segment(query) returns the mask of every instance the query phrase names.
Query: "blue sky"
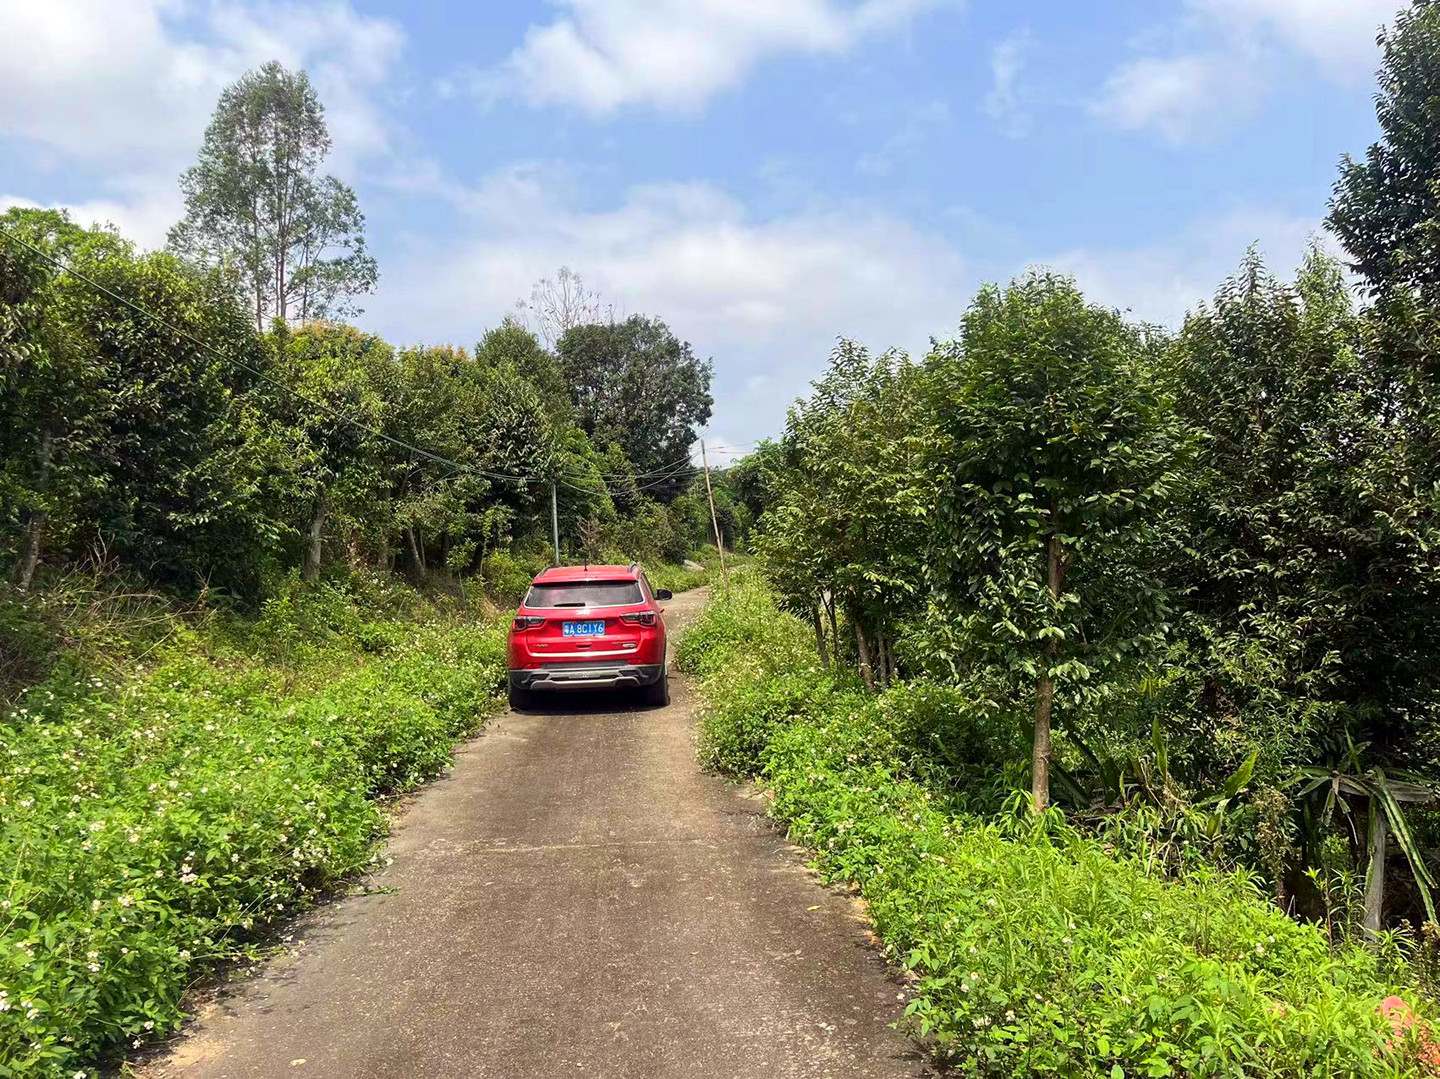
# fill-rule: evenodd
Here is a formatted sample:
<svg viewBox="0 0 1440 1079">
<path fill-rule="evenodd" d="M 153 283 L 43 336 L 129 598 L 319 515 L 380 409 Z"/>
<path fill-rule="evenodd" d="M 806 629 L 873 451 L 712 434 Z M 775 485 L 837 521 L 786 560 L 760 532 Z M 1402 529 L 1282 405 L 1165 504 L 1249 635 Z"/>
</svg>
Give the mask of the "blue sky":
<svg viewBox="0 0 1440 1079">
<path fill-rule="evenodd" d="M 335 146 L 328 168 L 358 189 L 382 278 L 358 322 L 398 343 L 474 340 L 559 265 L 572 266 L 619 311 L 658 315 L 716 364 L 713 442 L 740 446 L 780 430 L 788 402 L 818 374 L 837 335 L 920 353 L 931 336 L 948 336 L 977 286 L 1043 263 L 1074 273 L 1092 298 L 1173 326 L 1256 244 L 1287 274 L 1319 225 L 1341 153 L 1361 153 L 1373 138 L 1374 30 L 1394 16 L 1398 0 L 1032 0 L 551 0 L 545 3 L 207 2 L 200 0 L 49 0 L 42 4 L 0 3 L 0 202 L 68 206 L 83 220 L 110 220 L 144 246 L 158 246 L 181 210 L 176 176 L 193 158 L 220 87 L 270 57 L 309 69 L 325 102 Z"/>
</svg>

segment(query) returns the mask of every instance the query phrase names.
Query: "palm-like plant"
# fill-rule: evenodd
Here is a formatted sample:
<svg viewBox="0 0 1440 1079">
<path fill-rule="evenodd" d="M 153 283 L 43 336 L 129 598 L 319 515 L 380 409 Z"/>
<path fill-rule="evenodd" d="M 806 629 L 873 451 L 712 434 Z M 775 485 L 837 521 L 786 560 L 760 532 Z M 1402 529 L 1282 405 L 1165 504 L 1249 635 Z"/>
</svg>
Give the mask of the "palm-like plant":
<svg viewBox="0 0 1440 1079">
<path fill-rule="evenodd" d="M 1401 805 L 1434 801 L 1437 792 L 1421 775 L 1364 766 L 1361 755 L 1369 743 L 1355 744 L 1347 733 L 1345 754 L 1334 767 L 1310 766 L 1301 769 L 1301 778 L 1305 783 L 1297 797 L 1325 794 L 1319 820 L 1328 826 L 1337 808 L 1345 815 L 1358 844 L 1358 814 L 1352 799 L 1367 799 L 1367 865 L 1362 926 L 1372 936 L 1380 931 L 1384 892 L 1385 867 L 1388 836 L 1392 833 L 1410 864 L 1430 924 L 1437 921 L 1432 892 L 1437 883 L 1413 837 Z"/>
</svg>

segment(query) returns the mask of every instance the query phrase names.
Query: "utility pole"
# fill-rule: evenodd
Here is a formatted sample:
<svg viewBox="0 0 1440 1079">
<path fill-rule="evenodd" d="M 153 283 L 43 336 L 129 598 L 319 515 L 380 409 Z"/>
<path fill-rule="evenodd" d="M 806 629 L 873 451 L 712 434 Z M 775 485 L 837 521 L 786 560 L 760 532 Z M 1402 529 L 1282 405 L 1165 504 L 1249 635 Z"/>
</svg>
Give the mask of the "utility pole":
<svg viewBox="0 0 1440 1079">
<path fill-rule="evenodd" d="M 726 564 L 723 546 L 723 539 L 718 524 L 709 473 L 704 440 L 700 439 L 702 454 L 702 467 L 704 472 L 707 495 L 713 525 L 717 541 L 717 548 L 720 558 L 725 589 L 728 591 L 728 569 Z"/>
<path fill-rule="evenodd" d="M 554 551 L 554 564 L 558 567 L 561 563 L 561 557 L 558 524 L 557 488 L 556 481 L 552 481 L 551 488 L 552 532 Z"/>
</svg>

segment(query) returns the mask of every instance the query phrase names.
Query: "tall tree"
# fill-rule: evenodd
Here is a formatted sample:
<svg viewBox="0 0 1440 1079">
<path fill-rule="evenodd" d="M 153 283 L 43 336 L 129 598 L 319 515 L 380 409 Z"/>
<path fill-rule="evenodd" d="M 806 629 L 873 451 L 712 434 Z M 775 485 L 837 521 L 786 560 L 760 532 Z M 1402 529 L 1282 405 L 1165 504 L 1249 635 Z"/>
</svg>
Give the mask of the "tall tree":
<svg viewBox="0 0 1440 1079">
<path fill-rule="evenodd" d="M 1187 437 L 1149 369 L 1153 347 L 1145 332 L 1126 324 L 1117 312 L 1088 304 L 1070 279 L 1037 272 L 1003 289 L 986 287 L 965 314 L 960 340 L 938 346 L 929 358 L 931 438 L 924 469 L 933 485 L 929 566 L 935 598 L 928 629 L 931 645 L 959 668 L 982 671 L 997 683 L 1003 700 L 1033 690 L 1032 797 L 1037 810 L 1048 805 L 1052 717 L 1057 705 L 1077 707 L 1106 696 L 1124 659 L 1156 644 L 1166 598 L 1135 558 L 1153 539 L 1158 506 L 1168 496 Z"/>
<path fill-rule="evenodd" d="M 303 537 L 302 576 L 312 580 L 320 572 L 326 528 L 334 518 L 373 519 L 385 493 L 383 451 L 373 432 L 381 426 L 386 407 L 369 372 L 378 364 L 392 362 L 393 350 L 384 341 L 347 326 L 315 325 L 293 334 L 277 334 L 282 350 L 281 376 L 291 393 L 273 394 L 270 413 L 275 444 L 280 453 L 275 465 L 278 486 L 283 487 L 289 503 L 285 517 Z"/>
<path fill-rule="evenodd" d="M 1383 53 L 1375 108 L 1382 138 L 1370 147 L 1362 163 L 1345 156 L 1334 191 L 1327 223 L 1344 244 L 1358 270 L 1376 294 L 1397 290 L 1417 292 L 1433 303 L 1440 295 L 1440 6 L 1433 0 L 1416 0 L 1412 7 L 1397 16 L 1395 26 L 1378 37 Z"/>
<path fill-rule="evenodd" d="M 1349 629 L 1363 638 L 1353 654 L 1351 701 L 1382 720 L 1372 735 L 1382 744 L 1414 749 L 1417 720 L 1429 754 L 1440 737 L 1440 707 L 1433 703 L 1431 630 L 1440 598 L 1440 572 L 1435 553 L 1440 542 L 1440 276 L 1440 2 L 1415 0 L 1378 39 L 1384 52 L 1375 102 L 1381 137 L 1359 162 L 1344 158 L 1326 222 L 1342 242 L 1376 302 L 1364 315 L 1370 406 L 1341 444 L 1348 450 L 1367 432 L 1381 448 L 1352 470 L 1364 496 L 1356 506 L 1369 512 L 1345 538 L 1362 541 L 1374 586 L 1388 590 L 1370 619 L 1352 621 Z"/>
<path fill-rule="evenodd" d="M 680 340 L 663 321 L 636 315 L 618 323 L 597 323 L 571 327 L 560 339 L 556 350 L 583 428 L 597 446 L 617 443 L 638 474 L 653 473 L 687 457 L 698 428 L 708 421 L 713 403 L 710 391 L 711 361 L 696 359 L 689 344 Z M 688 470 L 670 488 L 656 487 L 655 493 L 674 498 L 688 483 Z"/>
<path fill-rule="evenodd" d="M 914 496 L 920 472 L 917 434 L 921 385 L 919 369 L 895 352 L 874 357 L 861 345 L 841 340 L 823 377 L 815 382 L 812 396 L 792 407 L 771 480 L 772 505 L 764 518 L 765 534 L 758 549 L 781 596 L 814 624 L 818 640 L 822 638 L 822 612 L 831 624 L 833 647 L 836 609 L 848 619 L 860 672 L 869 685 L 885 685 L 894 669 L 892 639 L 918 612 L 925 538 L 922 506 Z"/>
<path fill-rule="evenodd" d="M 98 491 L 99 447 L 103 442 L 109 402 L 103 388 L 103 365 L 88 337 L 75 327 L 67 286 L 74 283 L 25 246 L 8 242 L 0 244 L 0 416 L 0 528 L 19 541 L 12 577 L 21 591 L 28 591 L 46 548 L 58 533 L 62 541 L 70 525 L 80 516 L 80 502 Z M 112 257 L 128 258 L 129 250 L 117 236 L 92 233 L 73 224 L 63 212 L 12 208 L 0 217 L 0 223 L 37 248 L 72 261 L 90 245 L 99 245 Z"/>
<path fill-rule="evenodd" d="M 234 275 L 253 308 L 257 330 L 264 331 L 269 320 L 300 321 L 356 313 L 351 297 L 372 291 L 378 275 L 376 263 L 366 250 L 363 217 L 353 190 L 334 177 L 317 173 L 331 147 L 322 104 L 304 71 L 291 72 L 274 60 L 242 77 L 223 91 L 195 164 L 182 175 L 181 186 L 186 198 L 186 217 L 171 230 L 169 241 L 173 249 L 204 262 L 222 265 Z"/>
</svg>

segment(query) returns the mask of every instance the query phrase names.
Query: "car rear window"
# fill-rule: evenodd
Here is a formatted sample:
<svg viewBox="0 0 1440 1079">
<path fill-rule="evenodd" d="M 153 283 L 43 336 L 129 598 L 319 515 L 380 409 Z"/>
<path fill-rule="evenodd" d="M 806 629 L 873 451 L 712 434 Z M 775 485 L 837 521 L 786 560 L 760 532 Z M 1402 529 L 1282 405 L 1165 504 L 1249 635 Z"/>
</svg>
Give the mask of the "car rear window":
<svg viewBox="0 0 1440 1079">
<path fill-rule="evenodd" d="M 532 608 L 553 608 L 599 606 L 615 606 L 641 603 L 643 599 L 639 584 L 635 581 L 591 581 L 532 585 L 524 604 Z"/>
</svg>

